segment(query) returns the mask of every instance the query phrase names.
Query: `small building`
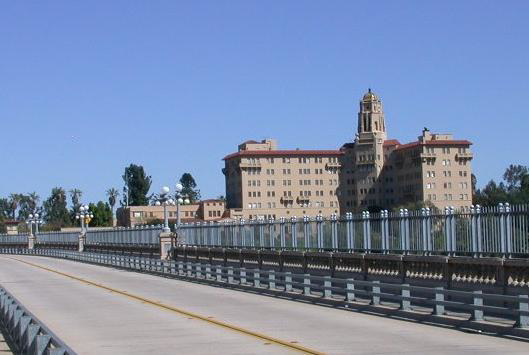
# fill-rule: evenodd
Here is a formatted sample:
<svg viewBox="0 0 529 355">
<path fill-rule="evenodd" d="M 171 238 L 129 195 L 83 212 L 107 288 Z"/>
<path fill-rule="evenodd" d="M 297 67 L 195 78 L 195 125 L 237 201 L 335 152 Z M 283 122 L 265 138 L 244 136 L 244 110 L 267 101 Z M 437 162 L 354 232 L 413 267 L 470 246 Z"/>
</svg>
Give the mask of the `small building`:
<svg viewBox="0 0 529 355">
<path fill-rule="evenodd" d="M 207 199 L 191 204 L 179 206 L 180 222 L 185 223 L 209 221 L 217 221 L 223 219 L 225 212 L 225 201 L 220 199 Z M 118 226 L 132 227 L 138 225 L 159 224 L 164 218 L 164 206 L 150 206 L 130 206 L 127 208 L 119 208 L 116 213 Z M 170 224 L 176 223 L 177 217 L 177 206 L 167 206 L 168 219 Z"/>
<path fill-rule="evenodd" d="M 8 235 L 16 235 L 19 233 L 18 229 L 20 222 L 21 221 L 11 220 L 7 220 L 3 223 L 6 227 L 7 236 Z"/>
</svg>

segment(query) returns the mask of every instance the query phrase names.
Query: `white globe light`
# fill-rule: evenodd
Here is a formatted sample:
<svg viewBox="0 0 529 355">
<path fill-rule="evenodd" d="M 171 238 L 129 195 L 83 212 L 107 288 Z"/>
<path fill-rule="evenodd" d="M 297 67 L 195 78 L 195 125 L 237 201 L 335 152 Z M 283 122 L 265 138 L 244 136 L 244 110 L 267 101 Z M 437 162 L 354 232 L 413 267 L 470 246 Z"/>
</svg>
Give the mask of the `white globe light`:
<svg viewBox="0 0 529 355">
<path fill-rule="evenodd" d="M 156 201 L 155 205 L 158 206 L 162 205 L 161 204 L 160 201 Z"/>
<path fill-rule="evenodd" d="M 76 219 L 78 220 L 79 219 L 79 215 L 76 215 Z"/>
<path fill-rule="evenodd" d="M 31 214 L 29 214 L 29 218 L 32 219 L 33 217 L 33 215 Z"/>
<path fill-rule="evenodd" d="M 176 191 L 177 192 L 181 192 L 183 188 L 182 184 L 178 183 L 177 183 L 175 187 Z"/>
<path fill-rule="evenodd" d="M 88 207 L 90 206 L 86 205 L 84 206 L 85 210 L 88 210 L 90 208 Z"/>
<path fill-rule="evenodd" d="M 190 200 L 186 198 L 184 202 L 185 204 L 189 204 L 190 202 Z"/>
<path fill-rule="evenodd" d="M 35 213 L 34 217 L 37 218 L 39 217 L 39 214 L 37 213 Z"/>
<path fill-rule="evenodd" d="M 164 185 L 161 189 L 161 194 L 164 195 L 170 192 L 170 191 L 169 187 L 165 186 Z"/>
<path fill-rule="evenodd" d="M 185 201 L 181 198 L 178 198 L 178 203 L 181 204 Z"/>
<path fill-rule="evenodd" d="M 169 199 L 168 202 L 169 205 L 173 205 L 174 204 L 174 200 L 173 199 Z"/>
</svg>

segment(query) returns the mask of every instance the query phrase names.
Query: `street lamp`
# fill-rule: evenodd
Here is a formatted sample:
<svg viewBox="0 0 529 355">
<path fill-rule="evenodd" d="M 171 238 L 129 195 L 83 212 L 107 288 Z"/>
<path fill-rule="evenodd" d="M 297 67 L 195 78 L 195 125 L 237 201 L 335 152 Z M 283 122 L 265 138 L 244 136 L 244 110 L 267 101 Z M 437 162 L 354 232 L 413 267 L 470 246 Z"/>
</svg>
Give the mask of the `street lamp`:
<svg viewBox="0 0 529 355">
<path fill-rule="evenodd" d="M 80 220 L 81 226 L 81 232 L 89 230 L 88 229 L 88 225 L 91 220 L 94 216 L 92 212 L 89 211 L 89 207 L 86 205 L 81 205 L 79 209 L 79 211 L 76 215 L 76 220 Z M 86 229 L 85 227 L 86 224 Z"/>
<path fill-rule="evenodd" d="M 161 188 L 161 190 L 159 196 L 157 197 L 155 205 L 158 206 L 163 205 L 164 209 L 164 225 L 163 232 L 165 233 L 169 233 L 170 229 L 168 223 L 167 206 L 170 205 L 174 205 L 175 201 L 171 198 L 169 194 L 170 190 L 169 187 L 165 186 Z"/>
<path fill-rule="evenodd" d="M 29 235 L 32 236 L 33 234 L 33 224 L 35 224 L 35 236 L 37 235 L 39 231 L 38 229 L 39 225 L 43 224 L 43 222 L 40 218 L 39 214 L 37 213 L 33 213 L 35 214 L 29 214 L 28 218 L 26 221 L 27 226 L 28 224 L 29 231 Z"/>
<path fill-rule="evenodd" d="M 127 186 L 125 185 L 123 189 L 124 191 L 126 206 L 127 209 L 129 206 L 129 190 Z"/>
<path fill-rule="evenodd" d="M 176 191 L 175 195 L 176 203 L 177 222 L 176 223 L 175 230 L 179 228 L 180 223 L 180 219 L 179 208 L 180 204 L 189 204 L 190 202 L 189 198 L 185 195 L 180 192 L 184 189 L 183 188 L 182 184 L 178 183 L 177 183 L 175 187 Z"/>
</svg>

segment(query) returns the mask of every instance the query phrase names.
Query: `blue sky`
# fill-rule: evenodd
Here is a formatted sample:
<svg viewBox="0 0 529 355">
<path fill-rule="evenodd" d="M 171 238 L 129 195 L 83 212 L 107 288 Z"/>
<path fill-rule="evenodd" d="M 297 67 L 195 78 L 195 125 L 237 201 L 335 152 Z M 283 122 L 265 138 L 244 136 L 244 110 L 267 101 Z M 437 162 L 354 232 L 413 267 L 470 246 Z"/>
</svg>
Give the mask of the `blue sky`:
<svg viewBox="0 0 529 355">
<path fill-rule="evenodd" d="M 124 167 L 131 163 L 142 164 L 153 179 L 152 190 L 157 191 L 164 183 L 173 186 L 182 173 L 188 171 L 195 177 L 204 198 L 224 194 L 224 178 L 221 172 L 223 156 L 236 150 L 237 144 L 247 139 L 277 138 L 282 149 L 333 149 L 354 138 L 359 99 L 369 86 L 383 99 L 389 136 L 404 142 L 415 140 L 424 126 L 435 132 L 453 132 L 456 138 L 472 140 L 475 157 L 472 165 L 480 187 L 492 178 L 499 179 L 508 163 L 529 165 L 527 137 L 529 130 L 529 1 L 170 1 L 29 1 L 3 0 L 0 5 L 0 164 L 0 197 L 13 192 L 37 191 L 44 200 L 53 186 L 82 189 L 84 202 L 105 199 L 104 191 L 110 187 L 121 188 Z"/>
</svg>

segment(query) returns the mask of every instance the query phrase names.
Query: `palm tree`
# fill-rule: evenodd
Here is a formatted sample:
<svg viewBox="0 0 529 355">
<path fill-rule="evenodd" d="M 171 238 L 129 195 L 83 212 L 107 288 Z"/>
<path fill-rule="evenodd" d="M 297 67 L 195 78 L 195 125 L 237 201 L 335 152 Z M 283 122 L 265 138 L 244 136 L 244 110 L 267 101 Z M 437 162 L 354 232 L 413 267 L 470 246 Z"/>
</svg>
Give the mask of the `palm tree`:
<svg viewBox="0 0 529 355">
<path fill-rule="evenodd" d="M 11 216 L 12 219 L 14 220 L 16 217 L 16 211 L 22 198 L 22 195 L 17 193 L 13 193 L 9 195 L 10 203 L 11 207 L 10 211 L 12 215 Z"/>
<path fill-rule="evenodd" d="M 112 216 L 112 225 L 115 226 L 114 209 L 114 207 L 119 196 L 119 194 L 118 190 L 114 188 L 111 188 L 106 191 L 108 198 L 109 205 L 111 206 Z"/>
<path fill-rule="evenodd" d="M 28 196 L 30 206 L 29 206 L 32 211 L 35 212 L 37 208 L 40 198 L 38 194 L 35 192 L 31 192 L 33 193 L 29 193 Z"/>
<path fill-rule="evenodd" d="M 72 208 L 74 212 L 77 211 L 81 204 L 80 202 L 82 194 L 82 191 L 76 188 L 72 188 L 74 189 L 69 190 L 73 207 Z"/>
</svg>

